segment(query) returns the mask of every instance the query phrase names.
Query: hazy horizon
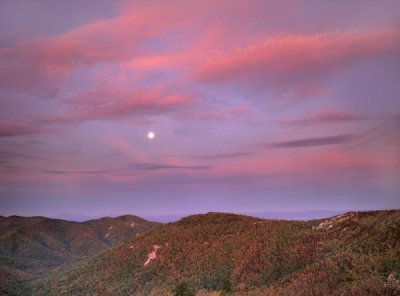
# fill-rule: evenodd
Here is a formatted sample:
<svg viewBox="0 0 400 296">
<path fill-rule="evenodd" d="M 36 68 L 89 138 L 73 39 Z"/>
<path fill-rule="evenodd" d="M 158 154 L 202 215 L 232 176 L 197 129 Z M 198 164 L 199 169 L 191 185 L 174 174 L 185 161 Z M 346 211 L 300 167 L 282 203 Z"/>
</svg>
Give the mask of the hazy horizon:
<svg viewBox="0 0 400 296">
<path fill-rule="evenodd" d="M 81 222 L 83 218 L 94 219 L 104 217 L 114 217 L 126 215 L 132 215 L 144 218 L 157 217 L 182 217 L 191 215 L 204 214 L 210 212 L 230 213 L 237 214 L 242 214 L 254 216 L 258 214 L 270 214 L 284 217 L 286 215 L 294 214 L 296 215 L 301 214 L 326 213 L 327 215 L 336 213 L 372 211 L 387 210 L 397 210 L 400 208 L 392 207 L 385 207 L 363 208 L 358 208 L 332 209 L 333 208 L 325 209 L 314 209 L 292 210 L 279 209 L 275 210 L 264 209 L 262 210 L 258 209 L 246 211 L 240 210 L 231 210 L 211 208 L 206 208 L 202 210 L 197 210 L 182 212 L 173 212 L 175 211 L 167 212 L 140 212 L 134 209 L 130 210 L 112 211 L 96 212 L 90 211 L 86 212 L 82 211 L 58 212 L 56 207 L 54 211 L 47 212 L 38 210 L 20 209 L 13 211 L 4 211 L 0 208 L 0 216 L 26 216 L 24 217 L 40 216 L 52 218 L 69 217 L 77 217 Z"/>
<path fill-rule="evenodd" d="M 350 210 L 320 210 L 298 211 L 287 212 L 281 211 L 276 211 L 270 212 L 266 211 L 262 212 L 235 212 L 213 211 L 178 213 L 162 214 L 158 215 L 150 214 L 145 214 L 130 212 L 125 212 L 110 214 L 90 215 L 67 213 L 52 215 L 20 215 L 16 214 L 6 215 L 0 215 L 1 216 L 9 217 L 13 216 L 30 217 L 38 216 L 53 219 L 58 219 L 70 221 L 81 222 L 108 217 L 115 218 L 123 216 L 135 216 L 150 221 L 165 223 L 175 222 L 185 217 L 188 217 L 194 215 L 202 215 L 210 213 L 219 213 L 243 215 L 248 216 L 265 219 L 291 220 L 306 221 L 328 218 L 351 212 L 369 212 L 367 211 L 361 211 L 354 209 Z M 399 209 L 376 209 L 368 211 L 397 210 Z"/>
</svg>

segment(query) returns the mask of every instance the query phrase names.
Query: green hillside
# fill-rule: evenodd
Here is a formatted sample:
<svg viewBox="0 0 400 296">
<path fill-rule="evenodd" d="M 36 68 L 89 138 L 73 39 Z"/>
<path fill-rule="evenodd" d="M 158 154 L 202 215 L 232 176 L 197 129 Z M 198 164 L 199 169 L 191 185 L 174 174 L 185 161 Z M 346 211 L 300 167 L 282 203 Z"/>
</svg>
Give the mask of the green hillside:
<svg viewBox="0 0 400 296">
<path fill-rule="evenodd" d="M 123 216 L 115 218 L 102 218 L 81 223 L 40 217 L 27 217 L 11 216 L 7 218 L 1 216 L 0 223 L 0 273 L 2 280 L 0 286 L 0 291 L 12 292 L 14 287 L 19 287 L 23 281 L 29 280 L 65 263 L 70 263 L 83 258 L 97 254 L 113 246 L 135 238 L 141 234 L 159 225 L 159 223 L 150 222 L 135 216 Z"/>
<path fill-rule="evenodd" d="M 239 215 L 212 213 L 187 217 L 177 222 L 164 225 L 136 239 L 91 258 L 81 261 L 70 267 L 57 271 L 42 279 L 34 281 L 27 292 L 36 295 L 175 295 L 229 295 L 399 295 L 400 286 L 397 280 L 400 273 L 400 211 L 378 211 L 374 212 L 350 213 L 327 219 L 306 222 L 263 220 Z"/>
</svg>

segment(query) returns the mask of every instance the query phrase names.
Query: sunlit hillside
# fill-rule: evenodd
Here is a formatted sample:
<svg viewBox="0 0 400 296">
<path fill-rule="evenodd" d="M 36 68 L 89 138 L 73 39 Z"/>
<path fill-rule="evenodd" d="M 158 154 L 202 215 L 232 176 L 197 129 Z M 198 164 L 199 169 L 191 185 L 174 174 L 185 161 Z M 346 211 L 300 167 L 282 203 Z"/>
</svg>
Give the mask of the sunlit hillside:
<svg viewBox="0 0 400 296">
<path fill-rule="evenodd" d="M 239 215 L 212 213 L 187 217 L 178 222 L 161 226 L 143 236 L 65 269 L 56 272 L 41 280 L 34 282 L 31 286 L 34 295 L 190 295 L 217 292 L 224 294 L 245 295 L 386 295 L 398 295 L 400 287 L 396 281 L 400 272 L 400 211 L 379 211 L 377 212 L 353 212 L 327 219 L 304 222 L 264 220 Z"/>
</svg>

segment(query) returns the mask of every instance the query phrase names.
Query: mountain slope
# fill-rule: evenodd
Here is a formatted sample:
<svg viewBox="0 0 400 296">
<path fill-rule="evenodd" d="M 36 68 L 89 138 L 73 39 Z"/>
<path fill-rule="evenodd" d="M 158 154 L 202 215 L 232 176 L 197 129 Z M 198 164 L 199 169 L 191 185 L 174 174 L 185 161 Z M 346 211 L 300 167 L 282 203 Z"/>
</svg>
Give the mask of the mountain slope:
<svg viewBox="0 0 400 296">
<path fill-rule="evenodd" d="M 400 273 L 400 211 L 377 211 L 379 212 L 349 213 L 328 219 L 306 222 L 265 220 L 237 215 L 212 213 L 188 217 L 177 222 L 164 225 L 137 239 L 55 273 L 46 278 L 33 283 L 31 292 L 35 295 L 168 295 L 179 290 L 206 291 L 223 291 L 227 294 L 234 290 L 236 295 L 344 295 L 381 295 L 391 289 L 385 281 L 390 274 Z"/>
<path fill-rule="evenodd" d="M 125 241 L 130 240 L 147 231 L 159 225 L 159 223 L 150 222 L 135 216 L 123 216 L 115 218 L 103 218 L 79 223 L 42 217 L 27 217 L 12 216 L 0 219 L 0 275 L 11 283 L 31 278 L 58 266 L 89 256 L 94 255 L 109 248 Z"/>
</svg>

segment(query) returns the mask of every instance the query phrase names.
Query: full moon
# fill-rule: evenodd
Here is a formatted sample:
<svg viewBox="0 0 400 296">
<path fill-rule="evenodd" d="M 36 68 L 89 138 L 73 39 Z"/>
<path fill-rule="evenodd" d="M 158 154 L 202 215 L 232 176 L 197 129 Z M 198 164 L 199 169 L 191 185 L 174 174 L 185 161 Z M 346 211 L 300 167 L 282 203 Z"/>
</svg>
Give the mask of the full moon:
<svg viewBox="0 0 400 296">
<path fill-rule="evenodd" d="M 153 132 L 148 132 L 147 136 L 149 140 L 150 139 L 154 139 L 155 135 Z"/>
</svg>

